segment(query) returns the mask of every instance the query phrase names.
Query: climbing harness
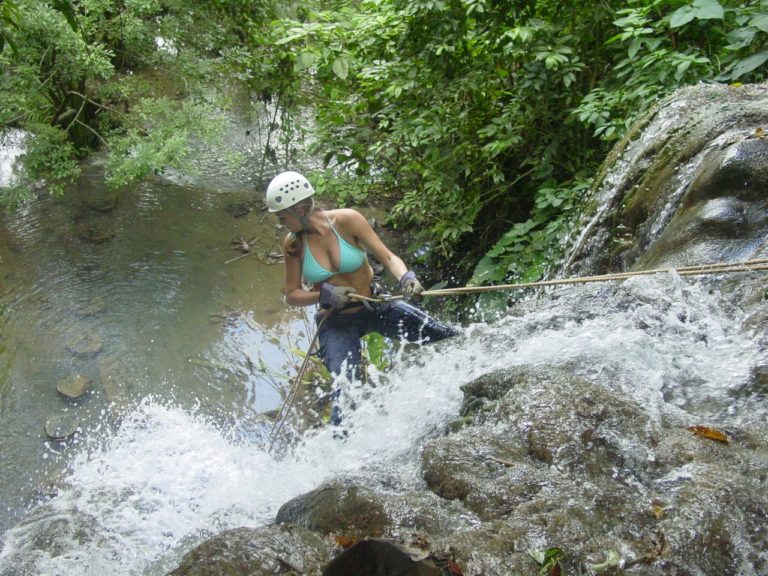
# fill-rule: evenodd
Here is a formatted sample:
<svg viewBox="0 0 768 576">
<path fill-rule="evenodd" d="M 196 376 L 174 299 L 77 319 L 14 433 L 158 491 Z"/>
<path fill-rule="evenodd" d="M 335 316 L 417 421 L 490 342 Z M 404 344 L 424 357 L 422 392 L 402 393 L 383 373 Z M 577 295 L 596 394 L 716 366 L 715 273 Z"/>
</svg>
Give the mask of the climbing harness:
<svg viewBox="0 0 768 576">
<path fill-rule="evenodd" d="M 429 290 L 422 292 L 421 296 L 446 296 L 551 286 L 596 282 L 619 281 L 634 277 L 664 273 L 676 273 L 682 276 L 719 274 L 768 270 L 768 258 L 748 260 L 734 263 L 721 263 L 673 268 L 668 268 L 560 279 L 524 283 L 484 286 L 468 286 L 457 288 Z M 323 323 L 331 316 L 333 309 L 329 309 L 319 324 L 300 369 L 294 381 L 291 391 L 282 406 L 269 435 L 267 453 L 269 453 L 287 418 L 291 404 L 294 402 L 299 385 L 307 368 L 311 351 L 314 346 Z M 367 303 L 383 303 L 403 298 L 403 295 L 390 295 L 382 290 L 374 290 L 374 298 L 353 293 L 349 294 L 351 298 Z"/>
</svg>

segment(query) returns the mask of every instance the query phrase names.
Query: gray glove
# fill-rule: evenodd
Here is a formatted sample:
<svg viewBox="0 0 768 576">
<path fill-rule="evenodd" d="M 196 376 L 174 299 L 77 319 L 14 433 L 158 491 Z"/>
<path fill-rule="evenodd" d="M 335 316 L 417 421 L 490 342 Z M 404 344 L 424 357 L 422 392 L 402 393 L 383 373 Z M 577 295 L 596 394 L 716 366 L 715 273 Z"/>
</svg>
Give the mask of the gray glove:
<svg viewBox="0 0 768 576">
<path fill-rule="evenodd" d="M 350 294 L 356 290 L 352 287 L 346 286 L 336 286 L 327 282 L 322 284 L 320 291 L 320 296 L 319 301 L 321 305 L 329 307 L 333 309 L 341 309 L 351 301 Z"/>
<path fill-rule="evenodd" d="M 417 278 L 415 272 L 411 271 L 407 271 L 399 280 L 399 286 L 405 298 L 417 302 L 421 301 L 421 295 L 424 290 L 422 285 Z"/>
</svg>

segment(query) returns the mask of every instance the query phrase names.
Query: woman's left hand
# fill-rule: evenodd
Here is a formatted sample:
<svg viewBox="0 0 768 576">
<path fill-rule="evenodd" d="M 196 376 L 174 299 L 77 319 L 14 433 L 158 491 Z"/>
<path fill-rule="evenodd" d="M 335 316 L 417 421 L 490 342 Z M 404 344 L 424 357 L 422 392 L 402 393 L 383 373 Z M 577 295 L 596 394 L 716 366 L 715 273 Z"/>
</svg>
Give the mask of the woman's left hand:
<svg viewBox="0 0 768 576">
<path fill-rule="evenodd" d="M 424 290 L 422 285 L 416 276 L 415 272 L 411 271 L 407 271 L 400 279 L 399 284 L 405 298 L 416 302 L 420 301 L 422 297 L 421 295 Z"/>
</svg>

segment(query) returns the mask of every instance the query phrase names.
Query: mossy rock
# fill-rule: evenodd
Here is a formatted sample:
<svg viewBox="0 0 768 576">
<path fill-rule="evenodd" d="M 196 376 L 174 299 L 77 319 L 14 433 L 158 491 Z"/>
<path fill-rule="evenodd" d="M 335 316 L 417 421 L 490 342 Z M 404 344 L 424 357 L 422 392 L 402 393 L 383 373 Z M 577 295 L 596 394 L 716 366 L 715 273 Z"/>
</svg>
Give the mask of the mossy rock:
<svg viewBox="0 0 768 576">
<path fill-rule="evenodd" d="M 90 389 L 92 384 L 92 380 L 83 374 L 74 374 L 60 381 L 57 385 L 57 390 L 62 396 L 73 399 L 78 398 L 85 394 Z"/>
</svg>

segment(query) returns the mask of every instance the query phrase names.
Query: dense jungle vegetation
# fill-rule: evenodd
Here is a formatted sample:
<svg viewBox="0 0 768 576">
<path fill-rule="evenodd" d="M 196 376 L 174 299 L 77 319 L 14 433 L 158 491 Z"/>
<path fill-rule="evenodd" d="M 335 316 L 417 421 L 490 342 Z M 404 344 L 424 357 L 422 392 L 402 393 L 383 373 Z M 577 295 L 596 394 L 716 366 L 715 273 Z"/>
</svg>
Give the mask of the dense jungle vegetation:
<svg viewBox="0 0 768 576">
<path fill-rule="evenodd" d="M 277 0 L 1 0 L 0 5 L 0 127 L 5 138 L 26 134 L 22 168 L 0 196 L 7 208 L 24 202 L 35 189 L 61 195 L 78 174 L 80 161 L 95 149 L 108 151 L 107 183 L 119 187 L 170 166 L 183 166 L 189 143 L 203 139 L 214 142 L 222 127 L 226 98 L 216 86 L 240 81 L 249 88 L 254 111 L 272 114 L 271 129 L 259 158 L 246 159 L 266 177 L 298 160 L 292 155 L 307 152 L 322 159 L 323 168 L 310 174 L 321 194 L 340 204 L 357 202 L 374 193 L 392 200 L 391 223 L 410 231 L 436 277 L 453 274 L 455 282 L 487 283 L 538 278 L 561 253 L 575 214 L 588 197 L 590 181 L 611 145 L 657 100 L 680 86 L 703 81 L 733 84 L 764 81 L 768 70 L 768 0 L 311 0 L 293 3 Z M 158 77 L 174 88 L 158 91 Z"/>
</svg>

